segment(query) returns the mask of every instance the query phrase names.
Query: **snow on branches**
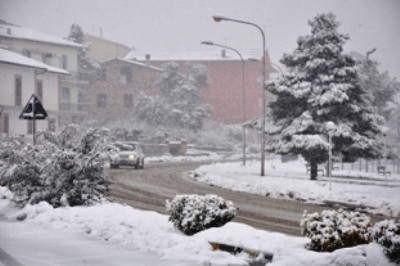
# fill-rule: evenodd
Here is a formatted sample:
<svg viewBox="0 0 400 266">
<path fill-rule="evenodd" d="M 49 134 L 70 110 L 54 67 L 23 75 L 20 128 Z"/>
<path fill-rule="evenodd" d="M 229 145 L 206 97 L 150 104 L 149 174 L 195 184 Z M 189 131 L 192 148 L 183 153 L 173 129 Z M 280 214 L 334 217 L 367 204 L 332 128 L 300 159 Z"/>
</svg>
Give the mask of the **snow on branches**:
<svg viewBox="0 0 400 266">
<path fill-rule="evenodd" d="M 108 129 L 89 128 L 86 132 L 81 132 L 79 127 L 75 125 L 68 125 L 57 133 L 45 130 L 38 133 L 41 138 L 40 144 L 34 146 L 28 145 L 19 150 L 11 143 L 1 148 L 0 155 L 5 164 L 0 170 L 0 180 L 7 185 L 10 191 L 14 193 L 14 201 L 24 206 L 26 203 L 34 204 L 45 201 L 55 207 L 70 205 L 87 205 L 101 200 L 106 194 L 111 181 L 107 177 L 103 168 L 104 160 L 116 152 L 116 148 L 109 144 L 107 137 Z"/>
<path fill-rule="evenodd" d="M 326 123 L 330 121 L 337 125 L 332 135 L 333 147 L 333 154 L 338 156 L 342 155 L 343 161 L 353 161 L 359 157 L 368 158 L 380 156 L 377 147 L 377 137 L 380 133 L 379 126 L 381 119 L 374 111 L 366 96 L 367 92 L 360 86 L 358 79 L 358 66 L 351 56 L 344 54 L 342 47 L 349 36 L 336 32 L 340 24 L 332 13 L 318 15 L 310 21 L 311 35 L 300 37 L 297 42 L 297 47 L 292 54 L 284 54 L 281 63 L 285 65 L 288 71 L 279 78 L 269 81 L 266 85 L 266 89 L 276 96 L 275 100 L 269 103 L 270 113 L 269 120 L 278 127 L 266 131 L 273 136 L 268 142 L 267 151 L 284 154 L 289 153 L 301 154 L 305 159 L 313 165 L 324 162 L 328 157 L 329 144 Z M 317 173 L 311 170 L 311 179 L 315 179 Z"/>
</svg>

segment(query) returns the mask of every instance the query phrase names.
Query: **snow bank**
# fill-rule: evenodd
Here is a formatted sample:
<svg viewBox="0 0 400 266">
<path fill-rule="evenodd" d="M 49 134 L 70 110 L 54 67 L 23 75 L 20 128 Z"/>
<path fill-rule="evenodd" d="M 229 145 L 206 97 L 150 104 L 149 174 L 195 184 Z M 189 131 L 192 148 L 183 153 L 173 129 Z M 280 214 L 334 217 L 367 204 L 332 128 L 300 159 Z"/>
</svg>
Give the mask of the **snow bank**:
<svg viewBox="0 0 400 266">
<path fill-rule="evenodd" d="M 368 211 L 375 213 L 381 213 L 387 215 L 400 216 L 400 197 L 398 192 L 400 184 L 400 177 L 396 175 L 391 176 L 389 183 L 390 187 L 385 185 L 385 177 L 381 175 L 370 173 L 362 176 L 361 172 L 349 171 L 333 171 L 334 176 L 343 176 L 340 178 L 334 178 L 332 185 L 332 190 L 329 189 L 329 179 L 326 177 L 319 177 L 320 180 L 314 181 L 310 180 L 309 176 L 306 172 L 305 162 L 300 160 L 284 163 L 279 159 L 274 159 L 266 162 L 265 167 L 265 177 L 260 177 L 260 162 L 249 161 L 244 168 L 241 162 L 219 163 L 204 165 L 195 170 L 194 179 L 236 191 L 246 192 L 256 194 L 265 195 L 270 197 L 309 202 L 314 203 L 322 203 L 327 200 L 341 202 L 363 205 L 369 207 Z"/>
<path fill-rule="evenodd" d="M 0 187 L 0 214 L 13 221 L 18 217 L 27 216 L 23 222 L 29 224 L 33 230 L 38 227 L 43 227 L 64 234 L 72 232 L 80 233 L 101 241 L 107 241 L 119 245 L 130 245 L 135 250 L 146 251 L 160 255 L 165 259 L 181 260 L 203 265 L 248 265 L 249 259 L 247 255 L 240 253 L 235 256 L 222 251 L 213 251 L 208 241 L 212 241 L 245 247 L 251 249 L 270 252 L 274 253 L 274 260 L 270 265 L 318 266 L 323 265 L 390 265 L 382 252 L 382 247 L 377 244 L 372 244 L 339 250 L 332 253 L 319 253 L 306 250 L 303 246 L 310 241 L 306 237 L 293 237 L 278 233 L 262 231 L 240 223 L 231 222 L 220 228 L 213 228 L 199 233 L 191 237 L 183 235 L 173 228 L 172 223 L 168 222 L 168 217 L 154 212 L 140 211 L 124 205 L 105 202 L 96 206 L 86 207 L 68 207 L 55 209 L 46 203 L 42 203 L 22 209 L 15 208 L 9 201 L 9 196 L 4 188 Z"/>
</svg>

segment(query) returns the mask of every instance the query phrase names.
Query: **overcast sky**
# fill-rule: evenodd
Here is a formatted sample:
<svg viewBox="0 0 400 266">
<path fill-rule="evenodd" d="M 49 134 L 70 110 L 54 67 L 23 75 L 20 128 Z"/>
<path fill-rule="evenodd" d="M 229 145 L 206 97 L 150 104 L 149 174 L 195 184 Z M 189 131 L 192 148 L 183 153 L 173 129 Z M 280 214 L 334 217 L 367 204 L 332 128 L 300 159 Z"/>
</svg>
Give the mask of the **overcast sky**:
<svg viewBox="0 0 400 266">
<path fill-rule="evenodd" d="M 216 14 L 252 22 L 263 28 L 266 36 L 266 45 L 273 63 L 278 63 L 284 53 L 291 53 L 296 47 L 296 41 L 299 36 L 310 34 L 310 28 L 306 22 L 318 14 L 330 12 L 334 13 L 341 24 L 339 32 L 349 34 L 351 39 L 345 45 L 345 52 L 356 51 L 363 54 L 374 48 L 378 50 L 370 58 L 381 62 L 381 70 L 388 70 L 391 76 L 400 79 L 400 0 L 202 0 L 0 0 L 0 18 L 14 24 L 38 30 L 61 37 L 66 37 L 73 22 L 79 24 L 85 32 L 99 37 L 101 27 L 104 38 L 124 44 L 137 49 L 190 50 L 210 49 L 199 44 L 206 40 L 232 47 L 239 50 L 262 48 L 261 34 L 255 27 L 231 22 L 214 23 L 212 16 Z"/>
</svg>

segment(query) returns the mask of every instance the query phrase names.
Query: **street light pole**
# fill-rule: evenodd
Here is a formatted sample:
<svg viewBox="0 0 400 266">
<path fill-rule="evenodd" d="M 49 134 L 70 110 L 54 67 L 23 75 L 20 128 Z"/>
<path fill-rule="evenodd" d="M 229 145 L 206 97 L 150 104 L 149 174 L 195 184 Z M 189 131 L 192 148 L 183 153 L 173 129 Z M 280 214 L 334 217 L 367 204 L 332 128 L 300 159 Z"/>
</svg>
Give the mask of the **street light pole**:
<svg viewBox="0 0 400 266">
<path fill-rule="evenodd" d="M 242 64 L 242 115 L 243 123 L 242 127 L 243 141 L 243 164 L 245 167 L 246 163 L 246 135 L 244 123 L 246 122 L 245 100 L 245 85 L 244 62 L 243 58 L 240 52 L 237 50 L 231 47 L 214 43 L 209 41 L 202 41 L 201 44 L 219 47 L 234 51 L 238 54 L 241 60 Z"/>
<path fill-rule="evenodd" d="M 381 132 L 384 137 L 384 169 L 386 185 L 388 184 L 387 181 L 387 156 L 386 152 L 387 136 L 389 132 L 389 128 L 387 127 L 383 127 L 381 130 Z"/>
<path fill-rule="evenodd" d="M 241 20 L 233 19 L 217 15 L 216 14 L 213 18 L 215 22 L 228 21 L 244 24 L 253 26 L 260 30 L 262 37 L 262 50 L 263 58 L 262 56 L 263 62 L 262 77 L 262 113 L 261 126 L 262 130 L 261 135 L 262 133 L 261 142 L 261 176 L 265 176 L 265 126 L 266 112 L 265 107 L 266 103 L 265 86 L 265 69 L 266 71 L 265 62 L 265 35 L 262 29 L 256 24 L 249 22 Z"/>
</svg>

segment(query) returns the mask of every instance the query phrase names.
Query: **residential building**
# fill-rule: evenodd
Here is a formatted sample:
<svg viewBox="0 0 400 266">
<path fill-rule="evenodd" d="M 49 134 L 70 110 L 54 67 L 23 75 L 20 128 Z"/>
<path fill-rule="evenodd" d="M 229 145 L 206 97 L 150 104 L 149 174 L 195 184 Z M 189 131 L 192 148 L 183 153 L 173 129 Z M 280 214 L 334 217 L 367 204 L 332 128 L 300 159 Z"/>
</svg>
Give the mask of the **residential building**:
<svg viewBox="0 0 400 266">
<path fill-rule="evenodd" d="M 59 112 L 58 121 L 60 125 L 71 123 L 78 123 L 82 114 L 82 109 L 78 104 L 79 94 L 83 87 L 89 83 L 86 80 L 82 80 L 83 75 L 78 69 L 78 53 L 82 45 L 54 36 L 34 30 L 5 24 L 0 24 L 0 46 L 9 50 L 50 66 L 62 69 L 67 71 L 71 74 L 68 76 L 61 76 L 59 83 L 53 85 L 58 89 L 58 98 L 52 98 L 53 102 L 57 103 Z"/>
<path fill-rule="evenodd" d="M 128 61 L 123 59 L 114 58 L 103 62 L 98 72 L 97 78 L 91 82 L 86 92 L 84 100 L 89 106 L 88 112 L 91 114 L 125 115 L 133 112 L 135 101 L 138 95 L 142 92 L 148 95 L 153 95 L 157 94 L 157 90 L 153 85 L 158 78 L 159 74 L 162 70 L 139 62 Z"/>
<path fill-rule="evenodd" d="M 66 71 L 58 68 L 52 67 L 40 62 L 10 51 L 0 48 L 0 134 L 16 136 L 23 136 L 24 140 L 28 142 L 32 142 L 32 120 L 20 120 L 19 117 L 33 93 L 35 94 L 44 107 L 48 115 L 47 120 L 37 120 L 36 125 L 37 129 L 47 128 L 53 130 L 58 130 L 59 110 L 59 104 L 53 99 L 58 99 L 59 95 L 58 89 L 60 80 L 60 76 L 64 76 L 70 74 Z"/>
<path fill-rule="evenodd" d="M 262 74 L 262 60 L 266 61 L 266 80 L 268 80 L 271 73 L 277 73 L 270 61 L 268 51 L 265 51 L 265 58 L 263 58 L 259 50 L 252 50 L 240 51 L 244 59 L 244 65 L 245 83 L 244 88 L 245 113 L 243 110 L 242 61 L 238 55 L 230 50 L 213 50 L 191 51 L 164 51 L 132 50 L 124 59 L 139 62 L 161 68 L 164 63 L 172 61 L 179 63 L 182 66 L 187 63 L 196 64 L 202 64 L 207 67 L 209 78 L 211 83 L 207 90 L 206 97 L 206 102 L 213 107 L 210 119 L 214 121 L 229 124 L 243 123 L 243 113 L 247 121 L 261 115 L 261 86 L 260 82 Z M 273 97 L 270 93 L 266 92 L 266 100 L 270 101 Z"/>
<path fill-rule="evenodd" d="M 108 60 L 114 58 L 123 58 L 132 50 L 128 46 L 112 41 L 104 39 L 101 37 L 97 37 L 89 34 L 85 34 L 86 41 L 91 46 L 86 55 L 88 58 L 93 59 L 99 61 Z"/>
</svg>

